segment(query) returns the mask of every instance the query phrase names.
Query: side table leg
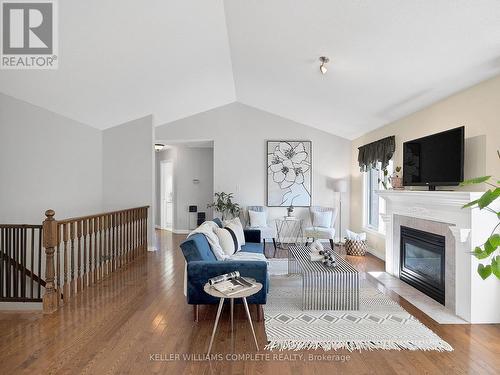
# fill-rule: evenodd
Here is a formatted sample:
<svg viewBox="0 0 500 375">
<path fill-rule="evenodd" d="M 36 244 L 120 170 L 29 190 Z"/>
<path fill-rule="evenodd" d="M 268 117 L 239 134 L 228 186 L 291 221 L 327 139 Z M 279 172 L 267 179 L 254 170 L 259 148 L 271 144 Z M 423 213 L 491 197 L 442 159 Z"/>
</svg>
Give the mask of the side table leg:
<svg viewBox="0 0 500 375">
<path fill-rule="evenodd" d="M 221 313 L 223 305 L 225 298 L 221 298 L 219 304 L 215 322 L 214 325 L 214 326 L 208 350 L 207 355 L 209 355 L 211 350 L 217 327 L 218 323 Z"/>
<path fill-rule="evenodd" d="M 249 322 L 253 336 L 257 350 L 258 351 L 259 349 L 252 321 L 248 306 L 247 301 L 245 297 L 242 298 L 244 304 L 248 320 L 249 320 Z"/>
<path fill-rule="evenodd" d="M 234 298 L 231 298 L 230 301 L 230 310 L 231 326 L 231 332 L 233 332 L 233 324 L 234 308 Z"/>
</svg>

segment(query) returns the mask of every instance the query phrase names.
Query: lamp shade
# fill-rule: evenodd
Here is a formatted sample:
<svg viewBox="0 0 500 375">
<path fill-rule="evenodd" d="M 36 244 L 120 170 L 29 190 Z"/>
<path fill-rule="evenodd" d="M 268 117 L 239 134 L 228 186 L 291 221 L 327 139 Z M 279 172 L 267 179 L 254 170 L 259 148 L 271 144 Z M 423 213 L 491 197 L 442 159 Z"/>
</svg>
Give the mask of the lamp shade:
<svg viewBox="0 0 500 375">
<path fill-rule="evenodd" d="M 343 193 L 347 192 L 347 181 L 344 179 L 339 179 L 341 180 L 336 180 L 334 183 L 334 191 L 336 192 Z"/>
</svg>

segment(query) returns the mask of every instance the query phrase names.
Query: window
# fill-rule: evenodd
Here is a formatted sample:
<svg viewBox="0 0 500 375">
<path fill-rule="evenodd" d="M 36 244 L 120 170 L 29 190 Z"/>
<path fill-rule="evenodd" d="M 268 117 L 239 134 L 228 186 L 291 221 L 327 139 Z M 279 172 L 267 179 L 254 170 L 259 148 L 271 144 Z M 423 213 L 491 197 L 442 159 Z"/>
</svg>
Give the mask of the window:
<svg viewBox="0 0 500 375">
<path fill-rule="evenodd" d="M 378 230 L 379 226 L 379 198 L 375 191 L 379 189 L 379 179 L 380 173 L 378 169 L 374 168 L 367 172 L 366 173 L 366 205 L 366 226 L 371 229 Z"/>
<path fill-rule="evenodd" d="M 385 207 L 384 202 L 376 193 L 377 190 L 384 189 L 380 181 L 384 179 L 380 164 L 376 167 L 364 173 L 364 226 L 366 229 L 375 231 L 384 234 L 384 227 L 380 219 L 380 213 L 385 211 Z M 393 165 L 392 160 L 387 167 L 388 175 L 392 175 Z"/>
</svg>

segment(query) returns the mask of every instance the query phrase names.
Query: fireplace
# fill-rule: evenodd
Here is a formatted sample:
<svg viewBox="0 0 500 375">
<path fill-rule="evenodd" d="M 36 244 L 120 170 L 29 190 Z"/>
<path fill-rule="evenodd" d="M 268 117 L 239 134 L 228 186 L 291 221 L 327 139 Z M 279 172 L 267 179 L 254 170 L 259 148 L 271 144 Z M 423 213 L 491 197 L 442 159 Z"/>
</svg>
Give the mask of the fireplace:
<svg viewBox="0 0 500 375">
<path fill-rule="evenodd" d="M 429 296 L 444 305 L 445 303 L 445 237 L 443 236 L 407 227 L 401 225 L 400 262 L 400 279 L 411 285 Z"/>
</svg>

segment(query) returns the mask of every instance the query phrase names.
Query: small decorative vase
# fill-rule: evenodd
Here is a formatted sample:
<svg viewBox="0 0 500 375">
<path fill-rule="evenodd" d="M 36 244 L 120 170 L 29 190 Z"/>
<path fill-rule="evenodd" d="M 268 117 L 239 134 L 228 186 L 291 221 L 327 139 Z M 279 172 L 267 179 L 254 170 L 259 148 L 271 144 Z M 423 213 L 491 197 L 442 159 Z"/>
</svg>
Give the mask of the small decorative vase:
<svg viewBox="0 0 500 375">
<path fill-rule="evenodd" d="M 288 217 L 293 217 L 294 208 L 292 205 L 287 208 L 287 213 Z"/>
<path fill-rule="evenodd" d="M 391 184 L 394 190 L 395 189 L 403 189 L 403 181 L 401 177 L 392 177 L 391 180 Z"/>
</svg>

